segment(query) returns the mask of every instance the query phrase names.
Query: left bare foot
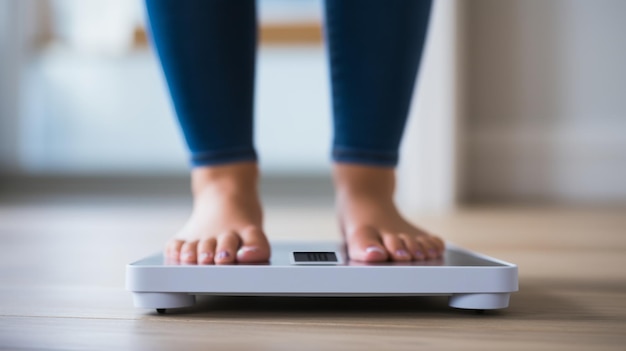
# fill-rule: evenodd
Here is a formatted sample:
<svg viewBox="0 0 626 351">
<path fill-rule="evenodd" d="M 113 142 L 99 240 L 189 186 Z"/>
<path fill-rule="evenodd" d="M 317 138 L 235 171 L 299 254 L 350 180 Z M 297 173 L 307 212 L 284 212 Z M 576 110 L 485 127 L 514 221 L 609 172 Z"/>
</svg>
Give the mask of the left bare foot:
<svg viewBox="0 0 626 351">
<path fill-rule="evenodd" d="M 395 187 L 395 171 L 391 168 L 346 164 L 335 164 L 333 174 L 336 191 L 337 205 L 340 224 L 348 246 L 348 253 L 351 259 L 365 262 L 426 260 L 440 258 L 445 248 L 445 244 L 439 237 L 432 235 L 413 225 L 403 218 L 395 205 L 393 198 Z"/>
</svg>

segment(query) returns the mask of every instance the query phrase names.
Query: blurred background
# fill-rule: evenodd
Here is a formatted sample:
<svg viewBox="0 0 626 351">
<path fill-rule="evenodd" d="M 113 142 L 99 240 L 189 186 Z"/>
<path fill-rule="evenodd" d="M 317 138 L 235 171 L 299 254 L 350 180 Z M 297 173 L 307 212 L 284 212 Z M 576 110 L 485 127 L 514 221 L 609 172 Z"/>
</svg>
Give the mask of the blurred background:
<svg viewBox="0 0 626 351">
<path fill-rule="evenodd" d="M 620 0 L 474 1 L 437 0 L 435 4 L 428 40 L 403 148 L 398 199 L 406 211 L 449 211 L 461 205 L 477 203 L 544 203 L 566 205 L 626 203 L 626 43 L 625 2 Z M 138 198 L 163 194 L 187 196 L 188 173 L 186 152 L 159 66 L 151 47 L 141 0 L 1 0 L 0 11 L 0 197 L 9 198 L 50 195 L 77 196 L 95 191 L 107 196 L 135 194 Z M 322 2 L 315 0 L 259 0 L 260 36 L 256 98 L 256 143 L 260 153 L 267 197 L 283 194 L 305 201 L 317 199 L 330 206 L 329 153 L 331 134 L 328 70 L 322 31 Z"/>
</svg>

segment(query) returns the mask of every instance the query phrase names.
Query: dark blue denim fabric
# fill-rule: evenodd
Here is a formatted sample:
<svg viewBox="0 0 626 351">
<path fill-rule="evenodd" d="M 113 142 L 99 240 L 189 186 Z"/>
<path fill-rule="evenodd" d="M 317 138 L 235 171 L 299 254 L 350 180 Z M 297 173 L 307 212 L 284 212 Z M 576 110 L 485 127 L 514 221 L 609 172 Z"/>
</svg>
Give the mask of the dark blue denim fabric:
<svg viewBox="0 0 626 351">
<path fill-rule="evenodd" d="M 161 61 L 177 115 L 191 154 L 192 166 L 214 165 L 240 161 L 253 161 L 257 159 L 253 141 L 253 104 L 256 44 L 257 38 L 256 5 L 255 0 L 146 0 L 153 41 Z M 334 161 L 394 167 L 398 161 L 398 151 L 404 128 L 427 31 L 432 0 L 325 0 L 326 34 L 330 54 L 334 131 L 332 157 Z"/>
</svg>

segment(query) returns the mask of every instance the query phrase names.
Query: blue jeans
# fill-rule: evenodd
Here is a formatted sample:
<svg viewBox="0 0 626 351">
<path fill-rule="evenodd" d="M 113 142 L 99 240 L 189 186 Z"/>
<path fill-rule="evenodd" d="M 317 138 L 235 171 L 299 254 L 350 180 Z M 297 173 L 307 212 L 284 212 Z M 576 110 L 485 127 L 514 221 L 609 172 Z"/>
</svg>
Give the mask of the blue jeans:
<svg viewBox="0 0 626 351">
<path fill-rule="evenodd" d="M 254 0 L 146 0 L 153 41 L 159 55 L 177 115 L 190 151 L 192 166 L 208 166 L 243 161 L 255 161 L 257 157 L 253 142 L 253 94 L 257 37 L 256 4 Z M 325 0 L 326 27 L 332 87 L 334 137 L 332 151 L 332 161 L 391 167 L 398 163 L 398 150 L 404 129 L 416 76 L 423 50 L 431 7 L 431 0 Z"/>
</svg>

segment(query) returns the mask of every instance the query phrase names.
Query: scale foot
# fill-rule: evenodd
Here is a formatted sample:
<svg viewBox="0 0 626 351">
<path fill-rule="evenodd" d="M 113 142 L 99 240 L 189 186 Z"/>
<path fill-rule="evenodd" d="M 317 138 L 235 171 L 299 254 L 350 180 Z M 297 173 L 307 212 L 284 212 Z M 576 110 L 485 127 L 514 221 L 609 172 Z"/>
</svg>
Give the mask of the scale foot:
<svg viewBox="0 0 626 351">
<path fill-rule="evenodd" d="M 166 313 L 166 309 L 158 308 L 156 310 L 158 314 L 164 314 Z"/>
<path fill-rule="evenodd" d="M 151 309 L 156 309 L 158 313 L 165 313 L 165 310 L 169 308 L 174 308 L 189 307 L 195 305 L 195 295 L 192 295 L 184 293 L 169 293 L 135 292 L 133 295 L 134 303 L 135 307 Z"/>
<path fill-rule="evenodd" d="M 510 293 L 469 293 L 467 294 L 453 294 L 449 300 L 449 306 L 462 309 L 473 309 L 480 313 L 485 311 L 483 310 L 500 309 L 508 307 L 509 303 Z"/>
</svg>

